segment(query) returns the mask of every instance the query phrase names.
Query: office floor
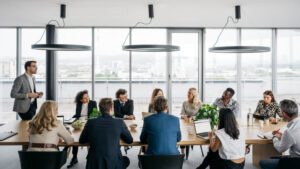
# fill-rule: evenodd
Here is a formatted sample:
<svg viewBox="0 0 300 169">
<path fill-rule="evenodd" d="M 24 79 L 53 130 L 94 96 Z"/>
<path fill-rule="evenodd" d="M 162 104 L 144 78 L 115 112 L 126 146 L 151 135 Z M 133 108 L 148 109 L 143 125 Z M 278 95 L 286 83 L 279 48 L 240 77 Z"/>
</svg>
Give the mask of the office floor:
<svg viewBox="0 0 300 169">
<path fill-rule="evenodd" d="M 19 169 L 20 165 L 17 151 L 21 149 L 21 147 L 17 146 L 0 146 L 0 168 L 7 169 Z M 195 169 L 200 163 L 203 159 L 199 146 L 194 146 L 194 149 L 190 152 L 190 156 L 189 159 L 184 161 L 183 169 Z M 136 147 L 129 150 L 128 155 L 131 161 L 130 165 L 128 169 L 138 169 L 138 165 L 137 154 L 140 148 Z M 86 163 L 85 157 L 87 153 L 86 148 L 79 149 L 79 153 L 78 160 L 79 158 L 79 163 L 75 165 L 72 169 L 84 169 L 85 167 L 85 161 Z M 246 162 L 245 169 L 257 169 L 251 163 L 251 157 L 249 154 L 246 158 Z M 207 148 L 208 147 L 204 147 L 204 151 L 206 154 Z M 70 154 L 68 161 L 69 163 L 71 156 L 71 155 Z M 65 169 L 67 168 L 66 165 L 62 168 Z"/>
</svg>

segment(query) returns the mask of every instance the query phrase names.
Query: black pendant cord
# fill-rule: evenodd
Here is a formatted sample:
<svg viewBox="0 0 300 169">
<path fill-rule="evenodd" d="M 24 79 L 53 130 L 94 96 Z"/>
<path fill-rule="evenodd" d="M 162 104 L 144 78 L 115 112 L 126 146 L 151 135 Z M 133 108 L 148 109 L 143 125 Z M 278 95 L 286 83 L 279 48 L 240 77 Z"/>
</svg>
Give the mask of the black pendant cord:
<svg viewBox="0 0 300 169">
<path fill-rule="evenodd" d="M 235 20 L 232 16 L 229 16 L 228 15 L 227 20 L 225 24 L 222 28 L 221 32 L 219 34 L 213 46 L 214 48 L 216 46 L 220 38 L 220 37 L 227 26 L 229 23 L 231 19 L 233 23 L 236 24 L 238 23 L 238 19 Z"/>
<path fill-rule="evenodd" d="M 65 22 L 63 18 L 62 17 L 63 25 L 61 26 L 60 23 L 56 20 L 50 20 L 47 24 L 47 25 L 52 23 L 53 22 L 57 24 L 57 26 L 62 27 L 66 27 L 65 26 Z M 45 34 L 46 30 L 46 28 L 45 28 L 42 34 L 42 35 L 39 40 L 35 43 L 33 44 L 37 44 L 41 41 Z"/>
<path fill-rule="evenodd" d="M 142 24 L 143 25 L 147 25 L 151 24 L 152 20 L 152 18 L 150 18 L 149 22 L 145 23 L 146 22 L 137 22 L 131 29 L 133 29 L 137 27 L 138 25 Z M 126 37 L 124 42 L 123 42 L 122 46 L 124 46 L 130 34 L 130 29 L 129 31 Z"/>
</svg>

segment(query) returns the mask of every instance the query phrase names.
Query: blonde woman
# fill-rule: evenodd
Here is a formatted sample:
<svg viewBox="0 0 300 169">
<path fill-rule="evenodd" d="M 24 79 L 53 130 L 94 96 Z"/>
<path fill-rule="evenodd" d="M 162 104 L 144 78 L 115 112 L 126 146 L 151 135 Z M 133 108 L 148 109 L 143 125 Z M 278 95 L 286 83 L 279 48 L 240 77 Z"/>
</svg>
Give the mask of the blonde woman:
<svg viewBox="0 0 300 169">
<path fill-rule="evenodd" d="M 29 130 L 28 128 L 29 136 L 29 147 L 28 151 L 57 151 L 58 149 L 57 145 L 61 137 L 67 144 L 70 144 L 74 142 L 74 140 L 71 135 L 64 126 L 57 118 L 58 110 L 58 106 L 56 102 L 54 101 L 45 101 L 42 105 L 37 115 L 35 116 L 34 116 L 33 120 L 29 122 Z"/>
<path fill-rule="evenodd" d="M 198 93 L 196 88 L 191 88 L 188 90 L 187 99 L 187 100 L 183 102 L 183 103 L 181 111 L 181 118 L 186 119 L 195 116 L 202 104 L 198 96 Z"/>
</svg>

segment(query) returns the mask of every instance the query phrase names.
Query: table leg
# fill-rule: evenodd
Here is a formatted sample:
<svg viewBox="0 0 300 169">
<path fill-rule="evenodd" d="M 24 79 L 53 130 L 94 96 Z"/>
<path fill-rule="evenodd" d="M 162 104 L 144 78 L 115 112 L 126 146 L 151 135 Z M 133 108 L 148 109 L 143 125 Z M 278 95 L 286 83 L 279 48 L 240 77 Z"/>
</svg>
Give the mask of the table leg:
<svg viewBox="0 0 300 169">
<path fill-rule="evenodd" d="M 260 160 L 269 159 L 270 157 L 282 155 L 280 153 L 276 151 L 272 144 L 255 144 L 254 143 L 252 152 L 253 151 L 252 155 L 253 165 L 257 167 L 257 168 L 261 168 L 259 166 L 259 162 Z"/>
<path fill-rule="evenodd" d="M 22 145 L 22 149 L 23 151 L 27 151 L 28 147 L 30 146 L 28 145 Z"/>
</svg>

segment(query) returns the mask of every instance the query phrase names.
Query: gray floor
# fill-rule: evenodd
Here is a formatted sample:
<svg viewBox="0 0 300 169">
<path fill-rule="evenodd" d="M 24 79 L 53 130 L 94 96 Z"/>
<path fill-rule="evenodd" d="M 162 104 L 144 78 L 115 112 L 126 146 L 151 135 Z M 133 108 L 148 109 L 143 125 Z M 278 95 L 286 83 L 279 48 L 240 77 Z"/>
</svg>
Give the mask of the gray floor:
<svg viewBox="0 0 300 169">
<path fill-rule="evenodd" d="M 17 151 L 21 149 L 21 147 L 15 146 L 0 146 L 0 168 L 3 169 L 19 169 L 20 165 Z M 190 153 L 189 159 L 184 162 L 183 168 L 186 169 L 195 169 L 200 163 L 203 159 L 199 146 L 194 146 L 194 148 Z M 136 147 L 129 150 L 128 155 L 131 161 L 131 163 L 128 169 L 138 169 L 138 163 L 137 156 L 139 149 L 140 148 Z M 85 161 L 86 152 L 86 148 L 79 148 L 79 163 L 74 166 L 73 169 L 84 169 L 86 160 Z M 249 154 L 246 158 L 246 164 L 245 169 L 256 169 L 251 163 L 251 157 Z M 205 155 L 208 147 L 204 147 Z M 68 163 L 71 157 L 71 156 L 70 154 L 69 158 Z M 66 169 L 66 165 L 62 168 Z"/>
</svg>

